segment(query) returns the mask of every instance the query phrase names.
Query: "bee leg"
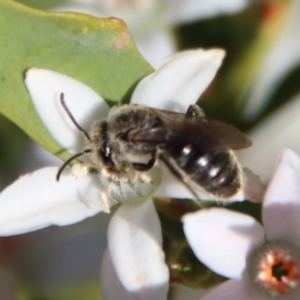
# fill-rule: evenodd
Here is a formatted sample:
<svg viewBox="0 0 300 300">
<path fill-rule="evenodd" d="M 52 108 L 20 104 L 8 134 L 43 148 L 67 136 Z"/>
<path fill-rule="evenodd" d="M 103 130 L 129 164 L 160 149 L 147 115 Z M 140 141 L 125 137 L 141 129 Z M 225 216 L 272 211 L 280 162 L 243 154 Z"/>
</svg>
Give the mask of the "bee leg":
<svg viewBox="0 0 300 300">
<path fill-rule="evenodd" d="M 191 118 L 199 118 L 205 120 L 206 120 L 204 111 L 197 105 L 190 105 L 186 113 L 186 117 Z"/>
<path fill-rule="evenodd" d="M 191 193 L 198 202 L 202 209 L 203 208 L 207 207 L 207 205 L 199 198 L 197 194 L 191 186 L 190 184 L 190 180 L 182 171 L 176 164 L 176 163 L 171 160 L 173 159 L 171 159 L 162 153 L 159 153 L 158 157 L 167 167 L 176 178 L 186 186 L 186 187 Z"/>
</svg>

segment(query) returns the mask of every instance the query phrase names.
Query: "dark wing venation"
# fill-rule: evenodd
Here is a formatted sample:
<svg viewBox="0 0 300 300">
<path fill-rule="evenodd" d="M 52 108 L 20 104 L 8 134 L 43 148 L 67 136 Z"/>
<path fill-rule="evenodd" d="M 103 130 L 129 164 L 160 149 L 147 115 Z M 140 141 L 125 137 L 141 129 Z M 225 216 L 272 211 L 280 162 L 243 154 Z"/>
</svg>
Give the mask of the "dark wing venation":
<svg viewBox="0 0 300 300">
<path fill-rule="evenodd" d="M 162 119 L 162 123 L 153 127 L 145 125 L 131 131 L 128 135 L 129 141 L 139 143 L 141 142 L 150 143 L 157 145 L 165 144 L 169 147 L 174 147 L 191 143 L 199 149 L 204 150 L 216 150 L 239 149 L 245 148 L 251 146 L 252 143 L 247 136 L 236 128 L 228 124 L 213 120 L 206 120 L 199 118 L 190 118 L 183 114 L 170 113 L 158 111 L 157 115 Z"/>
</svg>

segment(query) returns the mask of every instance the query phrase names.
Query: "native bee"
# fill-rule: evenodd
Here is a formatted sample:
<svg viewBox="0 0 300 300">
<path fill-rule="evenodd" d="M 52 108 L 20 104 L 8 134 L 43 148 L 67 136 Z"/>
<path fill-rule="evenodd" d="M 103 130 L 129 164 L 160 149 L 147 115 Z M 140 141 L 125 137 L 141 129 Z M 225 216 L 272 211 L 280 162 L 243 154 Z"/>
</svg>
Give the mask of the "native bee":
<svg viewBox="0 0 300 300">
<path fill-rule="evenodd" d="M 112 173 L 127 173 L 132 178 L 137 174 L 149 171 L 157 162 L 162 163 L 191 191 L 195 198 L 199 199 L 197 191 L 198 187 L 203 189 L 218 200 L 224 200 L 229 199 L 237 193 L 242 187 L 242 171 L 233 150 L 249 147 L 252 143 L 247 136 L 233 126 L 214 120 L 208 120 L 201 109 L 196 105 L 191 105 L 185 113 L 178 113 L 150 108 L 142 105 L 126 104 L 118 104 L 112 108 L 106 120 L 94 121 L 89 134 L 78 124 L 65 104 L 63 94 L 61 94 L 61 102 L 68 115 L 76 126 L 85 136 L 87 140 L 88 148 L 70 158 L 60 169 L 57 175 L 57 180 L 65 167 L 70 161 L 84 154 L 88 153 L 94 164 L 100 169 L 104 169 Z"/>
</svg>

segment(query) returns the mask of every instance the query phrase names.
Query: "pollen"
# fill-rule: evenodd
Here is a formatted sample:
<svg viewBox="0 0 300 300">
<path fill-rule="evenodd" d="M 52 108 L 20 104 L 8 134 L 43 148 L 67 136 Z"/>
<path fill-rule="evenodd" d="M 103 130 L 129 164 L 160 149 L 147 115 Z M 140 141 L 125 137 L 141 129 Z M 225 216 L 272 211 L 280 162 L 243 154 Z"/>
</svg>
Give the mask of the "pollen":
<svg viewBox="0 0 300 300">
<path fill-rule="evenodd" d="M 256 254 L 254 263 L 255 267 L 252 276 L 256 284 L 271 296 L 282 296 L 290 292 L 299 286 L 300 278 L 300 266 L 299 251 L 290 245 L 285 243 L 280 242 L 278 243 L 273 242 L 265 244 L 268 246 L 260 249 Z"/>
</svg>

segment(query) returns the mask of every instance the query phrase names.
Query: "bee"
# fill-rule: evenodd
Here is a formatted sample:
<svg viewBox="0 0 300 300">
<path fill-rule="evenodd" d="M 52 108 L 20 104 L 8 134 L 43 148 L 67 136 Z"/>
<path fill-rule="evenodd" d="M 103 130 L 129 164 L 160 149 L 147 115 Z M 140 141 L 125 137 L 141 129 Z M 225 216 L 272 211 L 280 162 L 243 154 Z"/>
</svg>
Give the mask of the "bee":
<svg viewBox="0 0 300 300">
<path fill-rule="evenodd" d="M 106 120 L 94 121 L 89 134 L 78 124 L 69 110 L 64 100 L 65 95 L 61 94 L 61 103 L 68 115 L 76 126 L 86 137 L 88 148 L 73 156 L 62 165 L 57 174 L 57 181 L 65 167 L 74 159 L 87 153 L 97 168 L 103 169 L 112 174 L 127 174 L 131 178 L 135 178 L 136 174 L 142 174 L 150 170 L 157 163 L 163 164 L 178 179 L 188 188 L 195 198 L 199 199 L 197 189 L 201 188 L 217 200 L 228 200 L 238 193 L 242 187 L 242 171 L 233 150 L 249 147 L 252 143 L 248 137 L 233 126 L 214 120 L 210 120 L 206 118 L 201 108 L 196 105 L 191 105 L 185 113 L 178 113 L 132 104 L 118 104 L 111 109 Z"/>
</svg>

